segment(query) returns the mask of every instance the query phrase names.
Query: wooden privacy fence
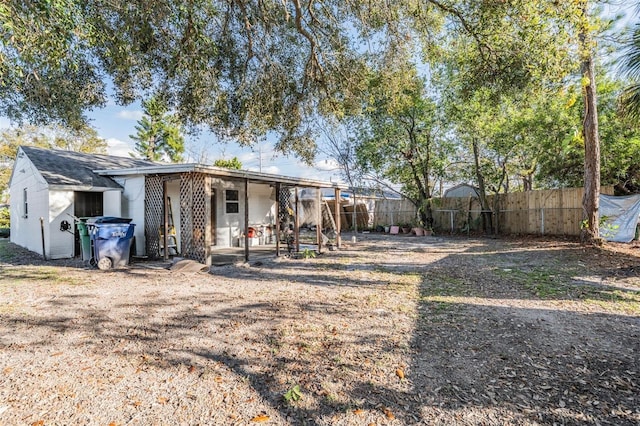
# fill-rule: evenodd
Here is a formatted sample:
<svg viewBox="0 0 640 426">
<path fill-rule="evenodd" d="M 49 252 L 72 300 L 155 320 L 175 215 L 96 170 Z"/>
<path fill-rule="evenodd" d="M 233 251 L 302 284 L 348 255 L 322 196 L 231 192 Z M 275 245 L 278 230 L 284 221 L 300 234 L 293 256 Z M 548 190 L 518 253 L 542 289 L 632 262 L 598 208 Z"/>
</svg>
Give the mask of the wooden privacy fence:
<svg viewBox="0 0 640 426">
<path fill-rule="evenodd" d="M 583 219 L 582 199 L 584 191 L 582 187 L 503 194 L 488 197 L 494 229 L 503 234 L 573 235 L 579 235 L 581 223 Z M 481 215 L 482 211 L 478 198 L 469 197 L 434 198 L 433 205 L 434 228 L 436 231 L 457 233 L 482 229 Z M 377 200 L 375 208 L 373 226 L 414 222 L 416 217 L 416 207 L 407 200 Z M 613 186 L 601 187 L 601 194 L 613 195 Z"/>
</svg>

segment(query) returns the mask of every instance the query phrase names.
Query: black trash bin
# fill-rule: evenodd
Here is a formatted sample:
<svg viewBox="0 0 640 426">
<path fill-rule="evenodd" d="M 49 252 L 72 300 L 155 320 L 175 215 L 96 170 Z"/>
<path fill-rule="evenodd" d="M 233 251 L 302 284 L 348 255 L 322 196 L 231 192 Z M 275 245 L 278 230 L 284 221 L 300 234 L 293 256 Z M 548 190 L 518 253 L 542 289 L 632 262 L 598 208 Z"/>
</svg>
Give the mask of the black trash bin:
<svg viewBox="0 0 640 426">
<path fill-rule="evenodd" d="M 115 223 L 111 222 L 106 222 L 102 219 L 94 220 L 87 220 L 87 225 L 91 238 L 93 253 L 92 263 L 102 270 L 127 266 L 129 262 L 130 249 L 133 239 L 135 224 L 128 223 L 132 219 L 116 218 L 112 218 Z"/>
</svg>

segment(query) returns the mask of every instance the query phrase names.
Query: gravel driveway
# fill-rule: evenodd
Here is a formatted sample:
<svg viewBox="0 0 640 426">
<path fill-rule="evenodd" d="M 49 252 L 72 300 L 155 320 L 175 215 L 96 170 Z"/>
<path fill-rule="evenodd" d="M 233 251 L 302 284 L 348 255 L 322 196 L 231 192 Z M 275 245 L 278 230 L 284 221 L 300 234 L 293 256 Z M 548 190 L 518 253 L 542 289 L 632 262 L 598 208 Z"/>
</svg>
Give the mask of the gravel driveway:
<svg viewBox="0 0 640 426">
<path fill-rule="evenodd" d="M 572 241 L 545 239 L 482 239 L 396 236 L 364 234 L 343 250 L 308 259 L 278 259 L 255 264 L 218 267 L 211 274 L 170 271 L 155 263 L 137 263 L 126 269 L 102 272 L 69 260 L 44 262 L 4 240 L 0 242 L 0 425 L 247 425 L 259 423 L 284 425 L 523 424 L 640 424 L 640 253 L 638 246 L 608 245 L 604 249 L 586 248 Z"/>
</svg>

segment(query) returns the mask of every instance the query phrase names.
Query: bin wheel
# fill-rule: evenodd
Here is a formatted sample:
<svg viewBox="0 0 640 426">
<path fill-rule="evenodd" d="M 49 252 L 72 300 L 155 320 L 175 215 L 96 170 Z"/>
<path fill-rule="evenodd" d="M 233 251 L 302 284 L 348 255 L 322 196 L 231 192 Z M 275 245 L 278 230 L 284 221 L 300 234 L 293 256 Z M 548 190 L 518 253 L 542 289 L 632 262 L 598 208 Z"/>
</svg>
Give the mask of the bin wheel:
<svg viewBox="0 0 640 426">
<path fill-rule="evenodd" d="M 100 270 L 106 270 L 111 269 L 112 265 L 112 262 L 110 258 L 108 257 L 103 257 L 98 261 L 97 265 Z"/>
</svg>

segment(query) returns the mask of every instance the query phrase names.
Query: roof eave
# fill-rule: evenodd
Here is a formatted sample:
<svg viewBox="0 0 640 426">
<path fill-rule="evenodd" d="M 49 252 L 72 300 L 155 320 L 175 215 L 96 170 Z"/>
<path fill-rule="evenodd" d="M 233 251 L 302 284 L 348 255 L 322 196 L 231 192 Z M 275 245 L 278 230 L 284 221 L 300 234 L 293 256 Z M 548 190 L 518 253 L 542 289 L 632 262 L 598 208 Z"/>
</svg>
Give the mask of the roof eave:
<svg viewBox="0 0 640 426">
<path fill-rule="evenodd" d="M 348 188 L 337 183 L 310 179 L 290 177 L 279 175 L 241 170 L 236 170 L 198 164 L 181 164 L 179 165 L 166 165 L 136 168 L 104 170 L 95 170 L 94 172 L 101 175 L 112 176 L 162 174 L 197 172 L 208 174 L 213 176 L 234 179 L 246 179 L 257 182 L 281 183 L 298 186 L 325 188 L 345 189 Z"/>
</svg>

